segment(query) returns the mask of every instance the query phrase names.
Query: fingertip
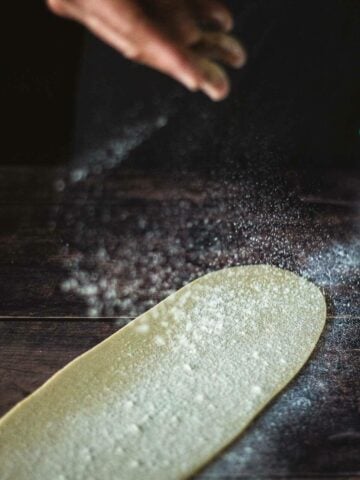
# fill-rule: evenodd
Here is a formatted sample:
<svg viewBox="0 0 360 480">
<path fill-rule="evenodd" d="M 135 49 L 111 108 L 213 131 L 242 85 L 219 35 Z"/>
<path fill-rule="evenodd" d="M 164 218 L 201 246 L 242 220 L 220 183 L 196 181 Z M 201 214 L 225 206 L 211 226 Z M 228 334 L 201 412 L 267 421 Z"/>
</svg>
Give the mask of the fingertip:
<svg viewBox="0 0 360 480">
<path fill-rule="evenodd" d="M 247 55 L 246 50 L 243 49 L 242 55 L 237 58 L 235 62 L 234 60 L 233 66 L 234 68 L 239 69 L 240 69 L 246 65 L 247 61 Z"/>
<path fill-rule="evenodd" d="M 211 100 L 215 102 L 219 102 L 223 100 L 228 97 L 230 90 L 230 86 L 229 84 L 225 84 L 220 87 L 220 86 L 215 87 L 212 85 L 206 83 L 202 85 L 202 90 Z"/>
<path fill-rule="evenodd" d="M 219 101 L 224 99 L 229 94 L 230 88 L 230 83 L 228 77 L 226 73 L 221 67 L 214 63 L 205 59 L 200 62 L 202 73 L 202 80 L 200 83 L 200 89 L 214 101 Z"/>
<path fill-rule="evenodd" d="M 222 33 L 218 33 L 208 37 L 210 43 L 213 42 L 215 46 L 219 46 L 223 51 L 226 56 L 224 58 L 225 62 L 235 68 L 240 68 L 245 65 L 247 57 L 245 49 L 241 43 L 234 37 L 227 34 Z"/>
<path fill-rule="evenodd" d="M 209 19 L 211 19 L 217 24 L 219 28 L 225 32 L 230 32 L 234 27 L 234 19 L 232 13 L 222 3 L 212 0 L 206 2 L 202 1 L 203 12 L 207 15 Z"/>
<path fill-rule="evenodd" d="M 178 79 L 183 85 L 186 88 L 190 91 L 193 92 L 197 91 L 199 87 L 198 84 L 198 83 L 193 77 L 186 75 L 181 75 Z"/>
<path fill-rule="evenodd" d="M 233 30 L 234 26 L 234 22 L 233 18 L 229 12 L 221 10 L 215 10 L 213 13 L 213 17 L 225 32 L 229 32 Z"/>
</svg>

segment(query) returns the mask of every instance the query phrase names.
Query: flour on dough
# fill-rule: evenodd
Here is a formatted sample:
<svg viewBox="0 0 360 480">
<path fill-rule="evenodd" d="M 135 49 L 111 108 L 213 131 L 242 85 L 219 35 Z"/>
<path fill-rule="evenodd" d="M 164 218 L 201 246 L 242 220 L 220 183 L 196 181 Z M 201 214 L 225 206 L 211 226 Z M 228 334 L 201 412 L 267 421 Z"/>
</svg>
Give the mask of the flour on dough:
<svg viewBox="0 0 360 480">
<path fill-rule="evenodd" d="M 168 480 L 185 478 L 197 471 L 242 432 L 251 421 L 276 394 L 292 379 L 309 357 L 322 331 L 326 315 L 325 301 L 319 289 L 299 276 L 275 267 L 260 265 L 230 268 L 209 274 L 189 284 L 71 363 L 55 375 L 39 389 L 9 412 L 0 422 L 0 475 L 3 480 L 90 480 Z"/>
</svg>

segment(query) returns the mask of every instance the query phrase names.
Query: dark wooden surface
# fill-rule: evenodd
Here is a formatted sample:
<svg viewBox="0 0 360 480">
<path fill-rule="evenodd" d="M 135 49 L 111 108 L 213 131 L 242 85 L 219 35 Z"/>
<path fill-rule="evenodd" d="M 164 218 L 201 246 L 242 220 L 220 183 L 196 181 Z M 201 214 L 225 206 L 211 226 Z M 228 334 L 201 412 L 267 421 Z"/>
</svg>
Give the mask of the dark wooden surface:
<svg viewBox="0 0 360 480">
<path fill-rule="evenodd" d="M 127 163 L 98 175 L 90 175 L 85 181 L 67 185 L 60 194 L 52 187 L 65 172 L 49 168 L 3 167 L 0 172 L 0 219 L 3 227 L 0 236 L 0 292 L 2 316 L 58 317 L 115 316 L 135 316 L 194 278 L 216 268 L 249 263 L 268 263 L 287 268 L 306 276 L 323 288 L 328 297 L 328 306 L 331 316 L 359 315 L 359 203 L 360 179 L 356 170 L 306 168 L 305 173 L 285 164 L 280 174 L 278 165 L 241 167 L 241 176 L 237 179 L 232 166 L 230 172 L 235 178 L 227 178 L 227 166 L 216 172 L 179 169 L 171 172 L 167 168 L 127 168 Z M 79 273 L 85 275 L 84 285 L 98 284 L 102 277 L 117 281 L 117 303 L 99 297 L 96 311 L 92 313 L 86 292 L 66 291 L 62 286 L 70 279 L 79 277 Z M 107 260 L 97 259 L 98 249 L 106 249 Z M 142 151 L 132 154 L 135 159 Z"/>
<path fill-rule="evenodd" d="M 328 309 L 327 327 L 318 347 L 303 371 L 242 436 L 199 476 L 205 479 L 256 478 L 327 478 L 350 479 L 360 477 L 360 342 L 358 208 L 359 177 L 354 169 L 308 169 L 304 172 L 285 165 L 280 175 L 274 164 L 264 172 L 262 163 L 235 179 L 227 179 L 227 167 L 214 177 L 206 170 L 168 172 L 167 168 L 151 171 L 135 165 L 131 169 L 125 164 L 73 184 L 68 182 L 62 193 L 53 188 L 54 181 L 64 177 L 64 170 L 3 168 L 1 198 L 2 224 L 6 226 L 1 235 L 1 286 L 2 312 L 6 317 L 0 323 L 0 412 L 4 413 L 15 404 L 34 390 L 66 363 L 118 330 L 131 317 L 199 274 L 228 265 L 267 262 L 284 266 L 307 276 L 320 285 L 327 297 Z M 81 269 L 91 275 L 95 284 L 104 272 L 103 266 L 94 261 L 100 244 L 104 246 L 109 257 L 105 263 L 105 270 L 118 277 L 117 292 L 122 300 L 117 319 L 81 320 L 77 316 L 88 317 L 87 296 L 63 290 L 60 286 L 77 271 L 69 260 L 80 252 L 84 256 Z M 103 317 L 113 311 L 112 302 L 102 301 L 98 316 Z M 126 303 L 122 290 L 135 279 L 144 280 L 126 292 L 131 301 Z M 252 194 L 255 178 L 263 188 L 258 202 Z M 110 209 L 113 222 L 102 223 L 101 218 Z M 99 193 L 92 190 L 99 179 L 106 187 Z M 155 252 L 164 255 L 164 261 L 154 263 L 153 258 Z M 126 265 L 124 270 L 113 270 L 118 263 Z M 168 268 L 168 279 L 161 276 L 163 268 Z M 214 236 L 220 240 L 214 247 Z"/>
</svg>

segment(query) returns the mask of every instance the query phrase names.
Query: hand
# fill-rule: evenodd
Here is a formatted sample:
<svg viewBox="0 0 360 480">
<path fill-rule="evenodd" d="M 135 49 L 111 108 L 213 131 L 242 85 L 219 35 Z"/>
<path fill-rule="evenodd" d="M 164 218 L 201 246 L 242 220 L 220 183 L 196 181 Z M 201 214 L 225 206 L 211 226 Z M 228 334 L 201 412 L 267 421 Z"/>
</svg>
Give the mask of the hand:
<svg viewBox="0 0 360 480">
<path fill-rule="evenodd" d="M 217 0 L 47 0 L 49 8 L 56 14 L 76 20 L 128 58 L 156 69 L 174 78 L 192 91 L 201 90 L 214 100 L 220 100 L 226 97 L 230 88 L 228 76 L 218 61 L 238 69 L 246 63 L 246 52 L 237 40 L 227 33 L 233 28 L 233 18 L 228 9 Z"/>
</svg>

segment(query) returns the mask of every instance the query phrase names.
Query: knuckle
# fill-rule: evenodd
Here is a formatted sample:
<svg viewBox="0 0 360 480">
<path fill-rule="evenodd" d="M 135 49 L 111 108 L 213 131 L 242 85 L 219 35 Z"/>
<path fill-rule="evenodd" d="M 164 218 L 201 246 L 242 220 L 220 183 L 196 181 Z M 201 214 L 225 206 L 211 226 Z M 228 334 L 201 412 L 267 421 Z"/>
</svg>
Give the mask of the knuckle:
<svg viewBox="0 0 360 480">
<path fill-rule="evenodd" d="M 178 69 L 184 70 L 187 69 L 189 65 L 189 61 L 186 55 L 181 51 L 174 49 L 171 53 L 174 63 Z"/>
<path fill-rule="evenodd" d="M 188 25 L 188 26 L 183 27 L 182 34 L 182 38 L 186 46 L 191 46 L 199 42 L 202 36 L 202 33 L 199 28 L 195 27 L 197 26 Z"/>
<path fill-rule="evenodd" d="M 127 46 L 123 48 L 123 55 L 128 59 L 132 61 L 139 62 L 141 62 L 142 61 L 143 53 L 140 48 L 133 46 Z"/>
<path fill-rule="evenodd" d="M 92 31 L 95 32 L 99 31 L 99 30 L 101 26 L 101 22 L 97 16 L 95 15 L 90 14 L 85 17 L 86 18 L 85 22 L 87 27 Z"/>
</svg>

